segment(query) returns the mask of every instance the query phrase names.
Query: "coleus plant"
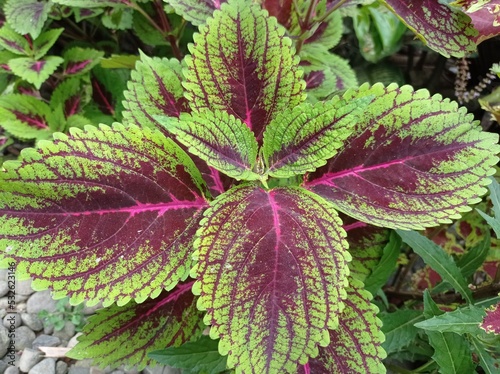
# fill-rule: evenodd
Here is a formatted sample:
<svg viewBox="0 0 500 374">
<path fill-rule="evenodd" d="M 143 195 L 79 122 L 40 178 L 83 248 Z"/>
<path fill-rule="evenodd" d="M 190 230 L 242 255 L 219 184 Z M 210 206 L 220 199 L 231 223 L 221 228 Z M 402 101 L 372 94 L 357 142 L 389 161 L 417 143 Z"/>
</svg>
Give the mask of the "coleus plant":
<svg viewBox="0 0 500 374">
<path fill-rule="evenodd" d="M 350 254 L 345 234 L 365 223 L 393 229 L 420 229 L 451 221 L 481 199 L 498 158 L 498 136 L 482 132 L 470 113 L 447 99 L 405 86 L 363 85 L 315 105 L 305 101 L 305 84 L 293 44 L 282 26 L 261 7 L 245 0 L 231 0 L 215 11 L 195 36 L 190 55 L 182 61 L 141 56 L 125 94 L 123 124 L 69 130 L 69 134 L 55 133 L 53 141 L 41 140 L 36 149 L 23 150 L 20 160 L 6 162 L 0 175 L 0 242 L 4 267 L 14 262 L 20 278 L 32 276 L 35 289 L 51 289 L 55 298 L 70 297 L 72 304 L 102 302 L 105 307 L 90 320 L 77 346 L 68 354 L 75 358 L 92 357 L 100 366 L 136 365 L 140 369 L 152 362 L 147 353 L 168 346 L 178 346 L 201 337 L 205 325 L 210 326 L 210 338 L 219 340 L 218 351 L 228 359 L 224 366 L 243 373 L 384 372 L 381 324 L 369 293 L 363 286 L 364 274 L 348 264 L 357 251 Z M 360 221 L 344 225 L 338 212 Z"/>
</svg>

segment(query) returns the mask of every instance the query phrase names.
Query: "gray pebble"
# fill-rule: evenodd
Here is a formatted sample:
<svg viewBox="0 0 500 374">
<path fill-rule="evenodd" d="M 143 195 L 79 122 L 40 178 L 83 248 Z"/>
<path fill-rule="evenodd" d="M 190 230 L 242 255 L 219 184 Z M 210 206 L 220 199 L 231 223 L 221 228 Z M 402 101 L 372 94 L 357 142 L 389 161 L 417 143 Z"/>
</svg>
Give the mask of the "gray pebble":
<svg viewBox="0 0 500 374">
<path fill-rule="evenodd" d="M 20 372 L 19 373 L 19 368 L 15 366 L 10 366 L 5 370 L 4 374 L 19 374 Z"/>
<path fill-rule="evenodd" d="M 78 337 L 82 335 L 82 334 L 83 333 L 79 332 L 70 339 L 67 345 L 68 348 L 72 348 L 76 346 L 78 343 Z"/>
<path fill-rule="evenodd" d="M 17 352 L 13 355 L 9 353 L 8 354 L 8 355 L 3 358 L 3 362 L 4 361 L 9 365 L 7 366 L 12 366 L 19 367 L 20 357 L 20 353 Z"/>
<path fill-rule="evenodd" d="M 43 333 L 47 335 L 51 335 L 54 331 L 54 325 L 52 324 L 46 324 L 43 329 Z"/>
<path fill-rule="evenodd" d="M 31 278 L 26 280 L 18 281 L 16 285 L 16 295 L 24 295 L 28 296 L 34 293 L 34 291 L 31 286 L 32 282 Z"/>
<path fill-rule="evenodd" d="M 61 339 L 55 336 L 46 335 L 42 334 L 43 335 L 40 335 L 33 341 L 32 346 L 35 350 L 36 349 L 40 347 L 56 347 L 60 345 L 61 343 Z"/>
<path fill-rule="evenodd" d="M 53 336 L 57 336 L 58 337 L 62 340 L 69 341 L 75 334 L 75 328 L 74 324 L 69 321 L 66 321 L 63 329 L 58 331 L 53 331 Z"/>
<path fill-rule="evenodd" d="M 2 319 L 7 315 L 7 311 L 4 309 L 0 309 L 0 318 L 2 318 Z"/>
<path fill-rule="evenodd" d="M 181 374 L 181 370 L 165 366 L 156 366 L 153 368 L 147 366 L 143 371 L 144 374 Z"/>
<path fill-rule="evenodd" d="M 57 361 L 56 366 L 56 374 L 66 374 L 68 371 L 68 365 L 66 362 L 62 361 Z"/>
<path fill-rule="evenodd" d="M 0 269 L 0 280 L 6 281 L 7 279 L 7 275 L 9 271 L 8 269 Z"/>
<path fill-rule="evenodd" d="M 121 370 L 115 370 L 110 373 L 111 374 L 125 374 L 125 372 Z"/>
<path fill-rule="evenodd" d="M 27 313 L 38 314 L 40 311 L 45 310 L 49 312 L 56 312 L 56 307 L 57 301 L 52 299 L 49 289 L 44 291 L 38 292 L 33 293 L 29 298 L 27 302 Z"/>
<path fill-rule="evenodd" d="M 4 373 L 6 369 L 7 369 L 9 365 L 4 361 L 0 360 L 0 373 Z"/>
<path fill-rule="evenodd" d="M 9 309 L 9 302 L 8 304 L 9 299 L 5 296 L 5 297 L 0 298 L 0 309 Z"/>
<path fill-rule="evenodd" d="M 18 350 L 22 350 L 26 348 L 32 347 L 32 344 L 36 337 L 35 333 L 26 326 L 21 326 L 16 329 L 15 334 L 16 349 Z"/>
<path fill-rule="evenodd" d="M 21 317 L 19 313 L 8 313 L 3 319 L 3 324 L 7 329 L 11 329 L 11 326 L 14 326 L 16 328 L 20 326 L 21 326 Z"/>
<path fill-rule="evenodd" d="M 82 314 L 86 315 L 90 315 L 95 314 L 96 311 L 103 308 L 102 303 L 103 302 L 99 302 L 99 303 L 93 306 L 84 306 L 84 308 L 82 310 Z"/>
<path fill-rule="evenodd" d="M 21 315 L 21 319 L 24 325 L 28 326 L 31 329 L 36 332 L 43 330 L 43 321 L 35 314 L 26 313 L 22 313 Z"/>
<path fill-rule="evenodd" d="M 42 358 L 42 353 L 38 350 L 27 348 L 25 348 L 22 354 L 20 359 L 19 366 L 20 370 L 24 372 L 29 372 L 31 368 L 33 368 Z"/>
<path fill-rule="evenodd" d="M 9 289 L 7 281 L 3 280 L 0 280 L 0 297 L 6 296 L 9 290 Z"/>
<path fill-rule="evenodd" d="M 72 366 L 69 369 L 68 374 L 90 374 L 90 368 L 86 367 L 82 367 Z"/>
<path fill-rule="evenodd" d="M 7 352 L 10 343 L 10 339 L 8 336 L 8 331 L 4 326 L 0 326 L 0 357 L 4 357 Z"/>
<path fill-rule="evenodd" d="M 27 306 L 27 305 L 25 301 L 21 302 L 20 303 L 18 299 L 18 302 L 16 306 L 16 310 L 21 313 L 22 313 L 26 312 Z"/>
<path fill-rule="evenodd" d="M 89 358 L 85 358 L 87 359 L 79 360 L 71 367 L 78 367 L 85 368 L 89 368 L 89 371 L 93 363 L 93 360 Z"/>
<path fill-rule="evenodd" d="M 106 371 L 94 366 L 93 365 L 90 369 L 90 374 L 105 374 L 106 372 Z"/>
<path fill-rule="evenodd" d="M 35 365 L 28 373 L 29 374 L 55 374 L 56 372 L 56 360 L 53 358 L 47 358 Z"/>
</svg>

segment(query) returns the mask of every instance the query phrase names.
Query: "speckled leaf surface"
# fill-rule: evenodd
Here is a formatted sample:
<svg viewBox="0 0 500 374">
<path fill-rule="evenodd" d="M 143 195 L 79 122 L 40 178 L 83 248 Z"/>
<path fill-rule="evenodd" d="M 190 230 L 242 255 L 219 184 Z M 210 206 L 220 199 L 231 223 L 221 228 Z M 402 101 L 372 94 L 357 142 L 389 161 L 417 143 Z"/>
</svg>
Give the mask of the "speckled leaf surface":
<svg viewBox="0 0 500 374">
<path fill-rule="evenodd" d="M 363 283 L 351 278 L 347 290 L 347 297 L 344 302 L 345 308 L 339 318 L 339 326 L 334 330 L 330 331 L 331 344 L 326 347 L 320 347 L 319 356 L 310 360 L 308 364 L 310 373 L 357 373 L 361 374 L 370 373 L 385 373 L 385 368 L 381 361 L 387 356 L 382 346 L 384 336 L 380 329 L 381 321 L 377 318 L 378 308 L 370 303 L 370 294 L 363 290 Z"/>
<path fill-rule="evenodd" d="M 210 111 L 205 109 L 198 112 L 194 112 L 190 114 L 182 113 L 179 119 L 164 117 L 158 120 L 170 132 L 176 135 L 178 141 L 188 148 L 189 152 L 198 156 L 212 167 L 237 180 L 257 180 L 261 177 L 253 171 L 256 161 L 258 149 L 258 145 L 253 134 L 248 127 L 237 118 L 223 111 Z"/>
<path fill-rule="evenodd" d="M 463 57 L 476 51 L 476 46 L 475 39 L 478 33 L 474 28 L 469 17 L 461 11 L 446 4 L 435 0 L 421 0 L 417 1 L 395 0 L 383 0 L 388 6 L 416 35 L 420 39 L 429 47 L 447 57 Z"/>
<path fill-rule="evenodd" d="M 386 87 L 378 84 L 370 88 L 365 84 L 358 90 L 352 90 L 343 97 L 359 98 L 364 95 L 372 95 L 376 97 L 367 109 L 351 135 L 345 142 L 345 147 L 322 168 L 311 176 L 305 187 L 330 200 L 341 211 L 361 221 L 390 228 L 419 229 L 440 224 L 460 217 L 460 213 L 469 210 L 468 204 L 476 203 L 487 190 L 483 186 L 491 182 L 487 176 L 493 175 L 499 149 L 497 135 L 482 132 L 466 109 L 437 95 L 431 98 L 426 90 L 413 91 L 409 86 L 398 87 L 393 85 Z"/>
<path fill-rule="evenodd" d="M 78 338 L 79 342 L 66 356 L 80 360 L 88 358 L 93 359 L 93 364 L 101 366 L 114 368 L 123 365 L 141 370 L 156 362 L 147 356 L 150 351 L 172 346 L 176 347 L 201 335 L 203 327 L 202 314 L 196 307 L 196 300 L 191 291 L 192 282 L 179 284 L 172 291 L 162 291 L 159 296 L 139 304 L 133 301 L 124 306 L 118 306 L 114 304 L 110 307 L 98 310 L 96 314 L 90 317 L 88 324 L 83 328 L 83 335 Z"/>
<path fill-rule="evenodd" d="M 461 6 L 465 13 L 470 16 L 475 29 L 479 31 L 479 33 L 475 39 L 476 43 L 478 44 L 485 40 L 500 35 L 500 0 L 458 0 L 451 4 Z"/>
<path fill-rule="evenodd" d="M 106 306 L 115 301 L 121 306 L 133 298 L 138 302 L 158 294 L 162 288 L 171 289 L 191 268 L 192 240 L 203 211 L 207 205 L 202 193 L 204 189 L 200 174 L 185 153 L 158 131 L 117 125 L 113 127 L 87 127 L 85 132 L 73 129 L 71 137 L 57 133 L 54 142 L 39 143 L 39 149 L 23 151 L 21 162 L 8 162 L 3 165 L 6 170 L 0 174 L 0 244 L 3 262 L 15 260 L 20 278 L 33 277 L 35 289 L 53 288 L 55 297 L 70 296 L 73 303 L 88 299 L 92 304 L 103 299 Z"/>
<path fill-rule="evenodd" d="M 12 59 L 8 62 L 8 66 L 13 73 L 32 84 L 39 90 L 41 86 L 60 65 L 64 62 L 63 58 L 56 56 L 46 56 L 42 59 L 36 60 L 30 57 L 21 57 Z"/>
<path fill-rule="evenodd" d="M 209 19 L 200 29 L 200 33 L 194 35 L 195 44 L 190 47 L 192 56 L 186 58 L 188 69 L 186 73 L 186 95 L 193 109 L 223 110 L 243 121 L 255 134 L 260 145 L 265 126 L 282 111 L 294 107 L 304 99 L 303 89 L 305 84 L 300 80 L 301 72 L 298 67 L 298 59 L 294 57 L 291 40 L 284 36 L 285 29 L 278 25 L 275 18 L 266 17 L 266 12 L 244 0 L 235 0 L 221 6 L 221 12 L 214 12 L 214 18 Z"/>
<path fill-rule="evenodd" d="M 368 99 L 362 102 L 354 100 L 348 102 L 336 96 L 334 99 L 314 105 L 304 103 L 291 110 L 278 115 L 275 120 L 268 125 L 264 134 L 264 141 L 262 152 L 270 176 L 281 178 L 287 178 L 313 171 L 325 164 L 326 160 L 334 156 L 342 145 L 344 140 L 350 135 L 360 113 L 368 103 Z"/>
<path fill-rule="evenodd" d="M 178 60 L 154 57 L 152 59 L 141 52 L 141 60 L 136 63 L 136 67 L 131 73 L 131 79 L 128 83 L 128 89 L 124 94 L 126 100 L 124 104 L 125 109 L 123 115 L 125 123 L 135 124 L 142 127 L 161 127 L 156 120 L 154 116 L 162 116 L 179 117 L 180 113 L 190 111 L 187 101 L 184 97 L 184 90 L 182 86 L 182 68 L 181 64 Z"/>
<path fill-rule="evenodd" d="M 228 354 L 228 367 L 237 367 L 237 372 L 274 373 L 294 372 L 299 363 L 304 364 L 310 356 L 318 355 L 318 345 L 326 346 L 330 341 L 328 330 L 337 327 L 347 284 L 347 261 L 351 258 L 346 251 L 345 232 L 335 211 L 327 201 L 299 187 L 278 188 L 267 191 L 253 185 L 239 185 L 215 200 L 205 215 L 195 244 L 196 250 L 194 257 L 198 260 L 191 273 L 199 279 L 192 290 L 200 296 L 198 307 L 206 310 L 205 323 L 211 325 L 211 337 L 221 337 L 219 349 L 222 354 Z"/>
<path fill-rule="evenodd" d="M 221 4 L 226 2 L 226 0 L 163 0 L 167 3 L 174 8 L 175 12 L 194 25 L 197 26 L 204 24 L 206 21 L 213 13 L 216 9 L 220 9 Z"/>
<path fill-rule="evenodd" d="M 490 308 L 486 310 L 486 315 L 480 325 L 480 327 L 488 333 L 500 334 L 500 304 L 497 304 Z"/>
</svg>

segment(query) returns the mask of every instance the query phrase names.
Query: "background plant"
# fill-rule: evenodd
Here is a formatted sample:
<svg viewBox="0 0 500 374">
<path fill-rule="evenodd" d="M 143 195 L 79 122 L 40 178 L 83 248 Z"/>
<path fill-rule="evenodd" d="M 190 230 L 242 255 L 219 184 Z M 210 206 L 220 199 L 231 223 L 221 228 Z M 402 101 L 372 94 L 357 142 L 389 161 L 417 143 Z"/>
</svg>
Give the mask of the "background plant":
<svg viewBox="0 0 500 374">
<path fill-rule="evenodd" d="M 153 359 L 194 372 L 219 372 L 236 365 L 236 371 L 275 372 L 382 372 L 385 353 L 390 354 L 385 364 L 398 372 L 405 361 L 421 363 L 420 371 L 474 370 L 478 362 L 485 371 L 495 370 L 496 309 L 484 310 L 496 302 L 497 282 L 487 264 L 496 262 L 487 226 L 483 234 L 465 229 L 475 220 L 461 220 L 457 232 L 465 238 L 465 248 L 454 259 L 422 235 L 405 231 L 392 232 L 369 224 L 404 230 L 440 225 L 438 233 L 426 233 L 448 249 L 457 247 L 443 225 L 466 210 L 466 204 L 478 202 L 496 159 L 496 137 L 479 132 L 473 118 L 448 100 L 405 86 L 363 85 L 356 89 L 357 79 L 347 61 L 329 51 L 341 41 L 341 14 L 368 14 L 379 25 L 389 22 L 395 30 L 403 30 L 394 13 L 432 48 L 446 56 L 463 57 L 485 38 L 499 33 L 494 24 L 472 27 L 478 9 L 465 1 L 452 7 L 428 0 L 415 12 L 409 5 L 387 0 L 388 11 L 373 3 L 352 10 L 341 2 L 261 2 L 274 19 L 249 2 L 233 1 L 216 13 L 210 3 L 173 1 L 164 9 L 160 1 L 92 1 L 23 2 L 24 8 L 7 1 L 3 9 L 13 25 L 18 13 L 38 10 L 42 26 L 26 30 L 7 25 L 5 35 L 16 35 L 4 43 L 39 40 L 45 27 L 60 22 L 81 36 L 82 46 L 67 48 L 63 34 L 40 56 L 27 46 L 26 57 L 7 55 L 8 88 L 21 92 L 7 96 L 4 106 L 8 135 L 22 139 L 29 126 L 44 130 L 24 139 L 38 140 L 37 148 L 24 151 L 18 163 L 5 163 L 1 182 L 3 213 L 1 244 L 6 250 L 5 260 L 16 259 L 21 276 L 33 276 L 36 287 L 53 289 L 55 297 L 70 296 L 73 303 L 104 300 L 106 308 L 93 317 L 71 357 L 92 357 L 100 364 L 146 365 Z M 38 67 L 50 50 L 64 50 L 55 71 L 33 79 L 10 70 L 11 60 L 25 58 Z M 434 295 L 385 284 L 399 262 L 404 271 L 428 277 Z M 377 60 L 396 49 L 403 32 L 383 36 L 368 28 L 379 46 L 365 58 Z M 124 93 L 123 88 L 130 67 L 139 57 L 109 55 L 121 39 L 120 34 L 139 38 L 118 52 L 137 53 L 138 43 L 143 51 Z M 285 266 L 289 261 L 270 256 L 269 246 L 280 249 L 275 252 L 297 258 L 297 268 Z M 425 262 L 423 269 L 414 269 L 416 256 L 400 244 L 399 235 Z M 120 119 L 124 125 L 77 128 L 94 119 L 107 124 Z M 485 284 L 477 283 L 477 293 L 470 290 L 469 281 L 483 271 Z M 211 338 L 222 337 L 219 343 L 202 336 L 202 318 L 209 325 Z M 94 58 L 72 57 L 72 48 L 85 48 Z M 272 284 L 278 310 L 268 300 L 265 284 Z M 200 29 L 187 49 L 192 30 L 187 21 Z M 434 301 L 447 296 L 445 314 Z M 84 67 L 79 77 L 66 77 L 75 67 Z M 246 265 L 237 262 L 246 253 L 254 258 Z M 353 216 L 340 222 L 336 210 Z M 218 30 L 240 37 L 224 40 Z M 449 22 L 435 24 L 437 14 Z M 252 298 L 252 290 L 263 290 L 260 296 Z M 403 305 L 401 297 L 418 300 Z M 145 24 L 153 31 L 140 35 Z M 358 37 L 363 23 L 355 21 Z M 147 353 L 171 345 L 165 352 Z M 69 119 L 77 114 L 76 129 Z M 54 142 L 43 141 L 54 132 Z M 348 258 L 351 276 L 346 278 Z M 292 275 L 300 267 L 303 276 Z M 436 285 L 436 273 L 444 282 Z M 291 287 L 299 279 L 304 286 Z"/>
</svg>

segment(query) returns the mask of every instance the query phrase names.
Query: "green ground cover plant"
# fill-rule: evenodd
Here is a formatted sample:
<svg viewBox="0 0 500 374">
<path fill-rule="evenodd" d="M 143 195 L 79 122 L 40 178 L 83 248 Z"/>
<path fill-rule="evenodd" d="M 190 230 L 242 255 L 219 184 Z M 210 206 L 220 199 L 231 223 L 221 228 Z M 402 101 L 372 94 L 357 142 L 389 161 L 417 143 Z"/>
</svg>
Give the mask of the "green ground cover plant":
<svg viewBox="0 0 500 374">
<path fill-rule="evenodd" d="M 319 1 L 231 1 L 19 0 L 1 2 L 6 21 L 0 30 L 0 65 L 3 70 L 0 103 L 3 150 L 17 143 L 21 155 L 7 155 L 0 172 L 0 262 L 5 267 L 15 261 L 19 279 L 32 277 L 35 289 L 50 289 L 56 299 L 68 298 L 73 305 L 104 305 L 88 322 L 78 343 L 67 355 L 77 359 L 91 358 L 102 367 L 123 365 L 141 368 L 158 362 L 183 369 L 187 373 L 375 373 L 392 372 L 493 373 L 498 369 L 499 297 L 497 236 L 500 232 L 500 191 L 495 176 L 499 135 L 482 130 L 472 114 L 451 99 L 406 85 L 360 82 L 349 62 L 331 50 L 341 42 L 345 18 L 351 17 L 353 33 L 368 44 L 360 44 L 365 60 L 376 61 L 397 52 L 407 32 L 412 32 L 428 47 L 443 56 L 461 58 L 475 52 L 478 44 L 500 33 L 493 1 L 447 3 L 428 0 L 418 4 L 392 0 L 381 2 Z M 410 285 L 403 289 L 401 272 L 414 274 Z"/>
</svg>

